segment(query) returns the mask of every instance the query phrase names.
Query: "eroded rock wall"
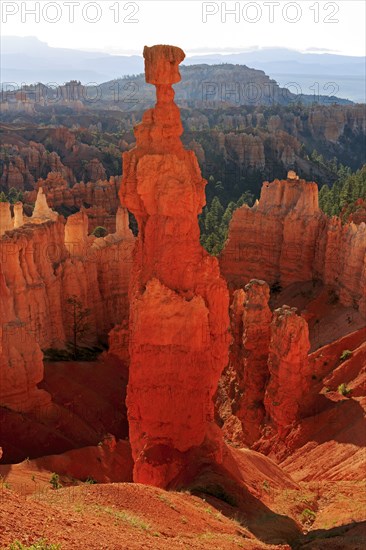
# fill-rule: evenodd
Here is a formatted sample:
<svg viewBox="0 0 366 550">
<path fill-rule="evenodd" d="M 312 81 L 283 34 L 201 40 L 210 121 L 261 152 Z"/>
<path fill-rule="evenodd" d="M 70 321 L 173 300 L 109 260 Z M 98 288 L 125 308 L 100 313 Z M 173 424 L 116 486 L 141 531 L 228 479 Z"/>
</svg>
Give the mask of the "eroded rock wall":
<svg viewBox="0 0 366 550">
<path fill-rule="evenodd" d="M 319 279 L 335 291 L 344 305 L 352 305 L 366 316 L 365 301 L 366 229 L 364 221 L 357 225 L 352 222 L 343 225 L 338 217 L 329 218 L 318 208 L 318 191 L 315 183 L 299 179 L 294 173 L 289 173 L 289 179 L 263 183 L 260 200 L 251 208 L 245 205 L 234 212 L 229 231 L 229 236 L 220 258 L 220 265 L 223 273 L 229 284 L 235 288 L 243 287 L 251 278 L 263 278 L 268 284 L 285 287 L 293 283 Z"/>
</svg>

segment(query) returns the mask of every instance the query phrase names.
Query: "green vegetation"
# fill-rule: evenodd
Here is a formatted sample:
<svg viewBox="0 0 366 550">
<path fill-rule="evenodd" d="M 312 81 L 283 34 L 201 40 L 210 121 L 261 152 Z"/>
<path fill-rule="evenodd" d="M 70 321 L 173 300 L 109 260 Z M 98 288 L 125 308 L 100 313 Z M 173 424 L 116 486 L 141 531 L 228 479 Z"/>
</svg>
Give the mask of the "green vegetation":
<svg viewBox="0 0 366 550">
<path fill-rule="evenodd" d="M 74 361 L 74 348 L 72 344 L 67 343 L 65 349 L 49 348 L 42 350 L 44 355 L 44 360 L 48 362 L 69 361 Z M 90 347 L 84 346 L 78 346 L 77 351 L 77 361 L 96 361 L 99 355 L 103 352 L 103 348 L 99 346 L 94 346 Z"/>
<path fill-rule="evenodd" d="M 348 350 L 343 350 L 340 356 L 340 361 L 343 362 L 345 361 L 352 356 L 352 351 L 347 349 Z"/>
<path fill-rule="evenodd" d="M 356 212 L 360 205 L 356 203 L 360 199 L 366 200 L 366 166 L 354 173 L 349 168 L 342 165 L 338 166 L 336 159 L 326 161 L 314 151 L 311 156 L 312 161 L 316 162 L 337 176 L 333 188 L 323 185 L 319 193 L 319 205 L 328 216 L 339 215 L 343 221 L 347 220 L 350 214 Z M 221 181 L 217 181 L 210 175 L 207 191 L 208 197 L 212 192 L 216 193 L 213 197 L 211 203 L 204 208 L 199 220 L 201 232 L 201 245 L 212 255 L 218 256 L 223 248 L 228 235 L 229 224 L 234 211 L 245 203 L 252 207 L 254 200 L 254 195 L 249 191 L 245 191 L 237 202 L 230 201 L 225 208 L 219 198 L 223 195 L 223 187 Z M 273 286 L 273 293 L 281 290 L 280 285 L 276 283 Z"/>
<path fill-rule="evenodd" d="M 51 481 L 49 481 L 53 489 L 57 490 L 58 489 L 62 488 L 62 486 L 59 481 L 59 475 L 56 473 L 52 473 L 50 480 Z"/>
<path fill-rule="evenodd" d="M 95 237 L 99 238 L 101 237 L 105 237 L 108 233 L 107 229 L 106 228 L 101 226 L 97 226 L 93 231 L 92 233 Z"/>
<path fill-rule="evenodd" d="M 230 201 L 226 208 L 223 207 L 218 196 L 214 196 L 210 205 L 205 207 L 200 217 L 201 239 L 202 246 L 212 255 L 218 255 L 222 250 L 228 235 L 229 223 L 235 210 L 244 204 L 252 205 L 254 201 L 254 195 L 247 190 L 236 202 Z M 217 182 L 217 185 L 221 182 Z"/>
<path fill-rule="evenodd" d="M 21 190 L 19 191 L 14 188 L 10 188 L 7 194 L 3 191 L 0 194 L 0 202 L 8 202 L 12 204 L 14 204 L 18 202 L 23 202 L 23 193 Z"/>
<path fill-rule="evenodd" d="M 311 524 L 315 521 L 316 517 L 316 513 L 312 510 L 308 508 L 306 508 L 302 511 L 301 516 L 301 518 L 303 523 Z"/>
<path fill-rule="evenodd" d="M 96 484 L 97 484 L 97 481 L 93 478 L 89 476 L 85 479 L 84 483 L 87 484 L 91 484 L 89 485 Z"/>
<path fill-rule="evenodd" d="M 168 506 L 172 509 L 178 511 L 177 507 L 171 501 L 164 493 L 158 495 L 159 500 Z"/>
<path fill-rule="evenodd" d="M 323 185 L 319 193 L 319 203 L 320 207 L 327 215 L 331 216 L 335 215 L 341 217 L 343 221 L 347 220 L 349 215 L 357 211 L 358 205 L 355 203 L 360 199 L 366 200 L 366 164 L 361 169 L 353 173 L 350 169 L 343 166 L 337 171 L 338 177 L 331 189 L 327 185 Z"/>
<path fill-rule="evenodd" d="M 52 544 L 43 539 L 41 539 L 28 546 L 27 546 L 18 541 L 12 542 L 8 548 L 8 550 L 61 550 L 61 545 L 59 544 Z"/>
<path fill-rule="evenodd" d="M 4 477 L 1 474 L 0 476 L 0 480 L 1 488 L 3 488 L 10 489 L 11 487 L 10 483 L 6 482 Z"/>
<path fill-rule="evenodd" d="M 105 513 L 112 516 L 117 520 L 121 520 L 122 522 L 126 523 L 135 528 L 137 528 L 143 531 L 151 531 L 151 525 L 146 522 L 142 519 L 135 515 L 127 511 L 121 511 L 105 506 L 96 505 L 95 508 L 98 512 Z"/>
<path fill-rule="evenodd" d="M 337 390 L 339 394 L 344 396 L 348 396 L 352 391 L 351 389 L 348 389 L 347 385 L 344 383 L 343 383 L 338 386 L 338 390 Z"/>
<path fill-rule="evenodd" d="M 90 332 L 91 326 L 88 322 L 88 318 L 90 314 L 90 309 L 84 308 L 82 302 L 74 295 L 67 299 L 66 314 L 68 318 L 71 328 L 72 339 L 73 359 L 77 361 L 79 354 L 79 342 Z"/>
</svg>

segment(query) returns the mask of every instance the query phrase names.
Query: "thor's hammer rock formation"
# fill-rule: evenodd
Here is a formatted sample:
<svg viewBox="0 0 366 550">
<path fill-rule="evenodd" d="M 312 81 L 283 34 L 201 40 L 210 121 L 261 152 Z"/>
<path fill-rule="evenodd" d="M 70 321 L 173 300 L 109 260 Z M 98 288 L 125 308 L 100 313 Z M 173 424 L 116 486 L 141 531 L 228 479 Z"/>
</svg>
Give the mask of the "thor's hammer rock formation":
<svg viewBox="0 0 366 550">
<path fill-rule="evenodd" d="M 144 113 L 142 121 L 135 129 L 136 147 L 123 155 L 123 176 L 120 194 L 121 200 L 134 215 L 138 223 L 139 233 L 136 245 L 130 283 L 130 371 L 127 398 L 130 439 L 134 461 L 134 481 L 164 487 L 183 475 L 186 467 L 197 454 L 215 462 L 221 462 L 222 443 L 221 432 L 214 422 L 213 396 L 221 373 L 227 361 L 229 340 L 228 293 L 226 284 L 220 273 L 217 259 L 208 255 L 199 242 L 198 215 L 205 203 L 205 186 L 207 182 L 202 178 L 197 160 L 193 152 L 184 149 L 180 137 L 183 131 L 179 110 L 175 103 L 172 85 L 180 80 L 178 66 L 185 56 L 182 50 L 174 46 L 159 45 L 144 48 L 146 81 L 156 86 L 157 102 L 154 108 Z"/>
</svg>

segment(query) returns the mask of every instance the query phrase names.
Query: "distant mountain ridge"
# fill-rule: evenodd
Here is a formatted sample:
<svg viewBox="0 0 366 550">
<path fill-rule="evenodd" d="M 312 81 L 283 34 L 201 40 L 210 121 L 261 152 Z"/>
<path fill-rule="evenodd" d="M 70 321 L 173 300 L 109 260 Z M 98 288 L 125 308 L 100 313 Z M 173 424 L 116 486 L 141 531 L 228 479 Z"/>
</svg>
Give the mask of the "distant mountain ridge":
<svg viewBox="0 0 366 550">
<path fill-rule="evenodd" d="M 91 82 L 99 84 L 125 76 L 141 74 L 144 68 L 142 55 L 112 55 L 102 52 L 93 52 L 62 48 L 53 48 L 34 37 L 21 37 L 3 36 L 1 40 L 1 60 L 2 64 L 1 81 L 30 84 L 37 82 L 62 84 L 73 79 L 80 80 L 85 84 Z M 294 50 L 279 48 L 268 48 L 238 53 L 193 55 L 186 58 L 184 62 L 186 66 L 203 64 L 214 65 L 226 63 L 244 65 L 263 71 L 272 78 L 280 79 L 283 86 L 288 82 L 295 80 L 306 94 L 312 93 L 309 78 L 314 77 L 314 83 L 320 82 L 320 93 L 324 93 L 323 82 L 331 81 L 336 82 L 340 97 L 356 101 L 365 101 L 365 69 L 366 57 L 345 56 L 326 53 L 301 53 Z M 352 85 L 344 86 L 343 79 L 352 78 Z"/>
<path fill-rule="evenodd" d="M 246 65 L 232 64 L 217 64 L 184 65 L 179 68 L 183 79 L 173 86 L 176 94 L 175 99 L 179 106 L 199 109 L 204 108 L 216 108 L 232 105 L 240 106 L 277 105 L 289 105 L 300 102 L 306 105 L 317 103 L 328 105 L 333 103 L 344 104 L 352 104 L 349 100 L 338 98 L 331 94 L 303 94 L 300 87 L 292 89 L 280 86 L 263 71 L 247 67 Z M 155 92 L 151 85 L 146 84 L 144 74 L 133 76 L 102 83 L 99 87 L 101 101 L 94 104 L 93 108 L 101 108 L 102 104 L 106 102 L 118 109 L 128 110 L 145 109 L 155 105 Z M 89 93 L 93 97 L 93 90 Z"/>
<path fill-rule="evenodd" d="M 292 82 L 293 89 L 279 86 L 277 82 L 266 75 L 264 71 L 250 68 L 244 65 L 226 63 L 217 65 L 202 64 L 181 66 L 180 70 L 182 77 L 181 81 L 174 85 L 176 103 L 183 108 L 224 110 L 231 106 L 289 106 L 299 103 L 306 105 L 318 104 L 323 105 L 337 104 L 342 105 L 353 104 L 349 100 L 336 97 L 331 86 L 327 94 L 313 93 L 304 95 L 300 86 Z M 94 110 L 140 111 L 153 107 L 156 101 L 155 92 L 152 86 L 146 83 L 144 73 L 111 80 L 105 83 L 84 86 L 78 79 L 59 86 L 40 83 L 33 85 L 25 85 L 19 90 L 7 85 L 3 86 L 2 101 L 2 108 L 10 110 L 36 109 L 46 107 L 88 108 Z"/>
</svg>

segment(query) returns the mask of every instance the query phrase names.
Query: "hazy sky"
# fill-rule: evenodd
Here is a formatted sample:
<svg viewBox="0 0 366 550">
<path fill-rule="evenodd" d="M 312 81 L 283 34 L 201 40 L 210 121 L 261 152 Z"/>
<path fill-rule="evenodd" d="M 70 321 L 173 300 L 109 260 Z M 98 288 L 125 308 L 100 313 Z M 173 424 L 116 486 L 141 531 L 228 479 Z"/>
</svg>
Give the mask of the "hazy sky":
<svg viewBox="0 0 366 550">
<path fill-rule="evenodd" d="M 246 50 L 255 47 L 285 47 L 302 51 L 311 50 L 329 51 L 350 55 L 365 55 L 365 38 L 366 2 L 362 0 L 339 0 L 332 2 L 325 0 L 300 0 L 293 2 L 286 0 L 265 0 L 234 2 L 203 2 L 199 0 L 137 0 L 133 2 L 114 0 L 101 0 L 94 2 L 87 0 L 71 0 L 9 1 L 1 0 L 1 29 L 3 35 L 36 36 L 51 46 L 104 51 L 112 53 L 141 53 L 144 45 L 163 43 L 178 45 L 190 53 Z M 236 14 L 224 13 L 236 9 Z M 29 12 L 36 9 L 36 16 Z"/>
</svg>

